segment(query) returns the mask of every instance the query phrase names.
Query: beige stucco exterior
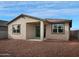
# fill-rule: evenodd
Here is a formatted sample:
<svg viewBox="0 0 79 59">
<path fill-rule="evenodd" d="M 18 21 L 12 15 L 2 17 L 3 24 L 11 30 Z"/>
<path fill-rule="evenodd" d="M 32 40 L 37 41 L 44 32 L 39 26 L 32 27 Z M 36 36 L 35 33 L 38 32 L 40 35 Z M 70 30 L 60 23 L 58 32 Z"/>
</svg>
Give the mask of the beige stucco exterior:
<svg viewBox="0 0 79 59">
<path fill-rule="evenodd" d="M 41 30 L 40 35 L 41 36 L 39 40 L 42 39 L 43 39 L 44 34 L 43 36 L 44 32 L 43 34 L 44 30 L 44 22 L 39 20 L 30 18 L 29 17 L 25 17 L 23 18 L 21 17 L 19 18 L 8 25 L 8 38 L 17 39 L 27 40 L 30 39 L 35 39 L 36 38 L 35 35 L 35 27 L 37 24 L 31 24 L 34 23 L 40 23 L 38 25 L 40 26 L 40 32 Z M 69 40 L 69 32 L 70 26 L 69 28 L 69 23 L 66 22 L 65 25 L 65 33 L 63 34 L 53 34 L 51 31 L 51 24 L 50 23 L 46 24 L 46 35 L 45 39 L 51 39 L 64 40 Z M 21 33 L 17 34 L 12 33 L 12 25 L 16 25 L 14 24 L 20 24 L 21 26 Z"/>
<path fill-rule="evenodd" d="M 65 25 L 65 29 L 64 33 L 59 34 L 53 33 L 52 34 L 51 25 L 52 24 L 48 24 L 46 27 L 46 38 L 48 39 L 52 39 L 63 40 L 67 40 L 65 41 L 69 40 L 69 31 L 70 33 L 69 27 L 69 23 L 63 23 L 65 24 L 64 27 Z"/>
<path fill-rule="evenodd" d="M 8 38 L 12 38 L 12 39 L 23 39 L 23 40 L 26 40 L 26 38 L 29 38 L 29 36 L 34 37 L 30 35 L 33 35 L 34 33 L 32 33 L 33 31 L 32 30 L 33 27 L 30 25 L 27 26 L 27 23 L 29 23 L 29 22 L 39 22 L 39 20 L 35 20 L 36 19 L 28 18 L 27 16 L 26 18 L 18 18 L 19 19 L 11 23 L 11 24 L 8 25 Z M 12 25 L 14 25 L 14 24 L 21 24 L 21 33 L 20 34 L 14 34 L 14 33 L 12 33 Z M 27 29 L 27 32 L 26 32 L 26 29 Z M 30 32 L 28 33 L 28 32 Z M 31 27 L 32 27 L 32 28 Z M 27 34 L 26 34 L 27 33 Z M 28 35 L 27 35 L 28 34 Z"/>
</svg>

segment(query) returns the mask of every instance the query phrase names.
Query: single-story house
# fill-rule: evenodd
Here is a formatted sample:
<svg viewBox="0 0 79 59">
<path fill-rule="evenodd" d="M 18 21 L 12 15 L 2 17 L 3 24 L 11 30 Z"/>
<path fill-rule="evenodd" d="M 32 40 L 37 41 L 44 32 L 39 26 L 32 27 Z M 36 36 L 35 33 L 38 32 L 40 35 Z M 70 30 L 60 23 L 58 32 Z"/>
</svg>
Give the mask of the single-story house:
<svg viewBox="0 0 79 59">
<path fill-rule="evenodd" d="M 53 39 L 52 40 L 54 39 L 59 40 L 67 40 L 65 41 L 69 40 L 70 33 L 70 29 L 72 26 L 72 20 L 60 19 L 43 19 L 31 16 L 23 14 L 22 14 L 18 16 L 14 19 L 8 23 L 8 38 L 13 39 L 19 39 L 31 41 L 41 41 L 49 39 Z"/>
<path fill-rule="evenodd" d="M 8 38 L 8 26 L 7 25 L 8 21 L 0 20 L 0 39 L 3 39 Z"/>
</svg>

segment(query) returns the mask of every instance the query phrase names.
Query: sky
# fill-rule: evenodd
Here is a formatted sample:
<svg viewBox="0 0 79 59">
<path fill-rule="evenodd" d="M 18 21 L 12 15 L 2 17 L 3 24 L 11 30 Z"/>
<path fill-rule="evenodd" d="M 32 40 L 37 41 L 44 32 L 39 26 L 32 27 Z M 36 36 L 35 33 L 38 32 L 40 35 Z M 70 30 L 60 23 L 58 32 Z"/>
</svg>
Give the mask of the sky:
<svg viewBox="0 0 79 59">
<path fill-rule="evenodd" d="M 78 30 L 79 28 L 79 24 L 78 26 L 79 22 L 79 2 L 77 1 L 0 1 L 0 20 L 3 20 L 10 21 L 16 17 L 21 14 L 24 14 L 33 16 L 45 19 L 46 18 L 51 18 L 55 19 L 53 18 L 60 19 L 67 19 L 72 20 L 72 28 L 70 29 L 74 30 Z"/>
</svg>

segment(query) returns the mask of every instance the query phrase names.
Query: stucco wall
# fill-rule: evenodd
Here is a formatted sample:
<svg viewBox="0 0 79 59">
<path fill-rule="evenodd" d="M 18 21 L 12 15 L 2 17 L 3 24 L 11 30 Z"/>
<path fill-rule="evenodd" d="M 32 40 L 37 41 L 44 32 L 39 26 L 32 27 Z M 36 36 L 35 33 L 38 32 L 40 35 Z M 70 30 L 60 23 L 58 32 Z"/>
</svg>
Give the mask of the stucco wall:
<svg viewBox="0 0 79 59">
<path fill-rule="evenodd" d="M 23 17 L 25 18 L 20 18 L 17 20 L 13 22 L 8 25 L 8 38 L 17 39 L 22 39 L 26 40 L 26 27 L 27 29 L 26 23 L 31 22 L 39 22 L 39 20 L 34 19 L 27 17 Z M 21 33 L 20 34 L 16 34 L 12 33 L 12 25 L 14 25 L 15 24 L 21 24 Z"/>
<path fill-rule="evenodd" d="M 27 39 L 31 39 L 35 38 L 35 25 L 31 24 L 27 24 L 26 27 L 27 27 L 26 31 L 27 37 Z"/>
<path fill-rule="evenodd" d="M 46 25 L 46 37 L 47 39 L 51 39 L 64 40 L 69 40 L 69 23 L 65 23 L 65 33 L 63 34 L 56 34 L 51 32 L 51 24 Z"/>
</svg>

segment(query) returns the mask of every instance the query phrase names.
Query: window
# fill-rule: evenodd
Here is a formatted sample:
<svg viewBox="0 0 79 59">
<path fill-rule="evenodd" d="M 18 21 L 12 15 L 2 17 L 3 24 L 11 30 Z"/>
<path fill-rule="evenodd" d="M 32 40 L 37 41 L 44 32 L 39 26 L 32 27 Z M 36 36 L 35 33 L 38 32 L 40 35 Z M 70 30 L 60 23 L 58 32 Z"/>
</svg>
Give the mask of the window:
<svg viewBox="0 0 79 59">
<path fill-rule="evenodd" d="M 12 28 L 12 32 L 15 33 L 20 33 L 20 25 L 18 23 L 17 25 L 13 25 Z"/>
<path fill-rule="evenodd" d="M 64 33 L 64 24 L 52 24 L 52 32 L 55 33 Z"/>
</svg>

